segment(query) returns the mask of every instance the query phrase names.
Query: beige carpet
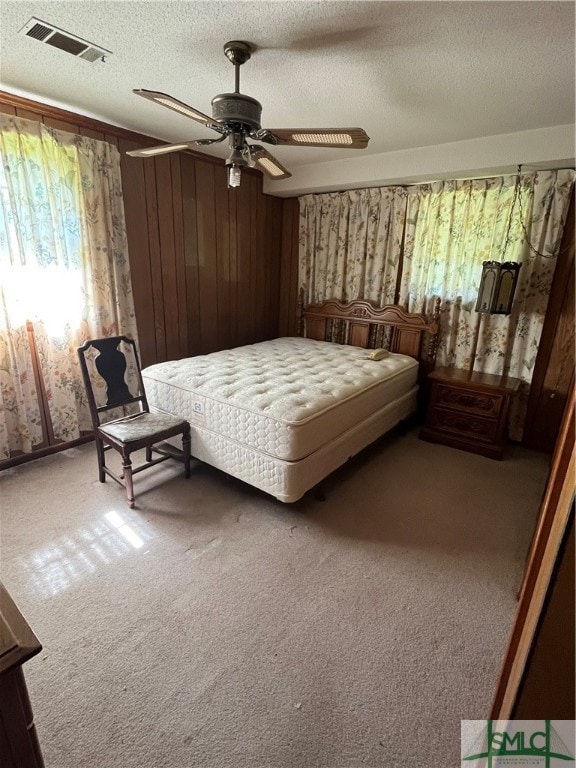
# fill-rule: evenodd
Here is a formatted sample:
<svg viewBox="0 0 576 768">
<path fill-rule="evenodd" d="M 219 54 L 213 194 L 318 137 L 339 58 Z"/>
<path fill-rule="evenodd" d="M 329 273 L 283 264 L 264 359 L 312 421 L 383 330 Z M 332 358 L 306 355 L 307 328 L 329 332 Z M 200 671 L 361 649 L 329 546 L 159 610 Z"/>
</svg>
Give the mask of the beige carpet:
<svg viewBox="0 0 576 768">
<path fill-rule="evenodd" d="M 547 457 L 512 446 L 504 463 L 420 441 L 413 433 L 385 438 L 328 480 L 324 504 L 310 497 L 288 507 L 207 467 L 195 464 L 190 481 L 182 479 L 180 465 L 170 463 L 136 476 L 137 509 L 128 510 L 119 485 L 98 483 L 92 444 L 0 473 L 1 529 L 1 578 L 44 645 L 44 651 L 26 665 L 25 670 L 47 768 L 377 768 L 448 768 L 459 766 L 460 719 L 480 719 L 488 714 L 516 605 L 515 597 L 547 473 Z"/>
</svg>

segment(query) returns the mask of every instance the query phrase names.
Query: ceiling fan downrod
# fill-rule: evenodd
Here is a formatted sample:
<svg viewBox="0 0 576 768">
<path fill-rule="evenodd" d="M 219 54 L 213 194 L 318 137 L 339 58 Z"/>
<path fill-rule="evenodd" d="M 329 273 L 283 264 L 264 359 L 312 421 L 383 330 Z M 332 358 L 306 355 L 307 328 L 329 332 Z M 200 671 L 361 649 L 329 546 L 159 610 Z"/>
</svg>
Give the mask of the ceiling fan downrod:
<svg viewBox="0 0 576 768">
<path fill-rule="evenodd" d="M 228 59 L 234 64 L 235 70 L 235 93 L 240 93 L 239 87 L 240 83 L 240 66 L 250 59 L 252 50 L 248 43 L 240 41 L 229 41 L 224 46 L 224 52 Z"/>
<path fill-rule="evenodd" d="M 261 115 L 262 107 L 259 101 L 249 96 L 240 93 L 239 86 L 239 74 L 240 66 L 250 59 L 252 50 L 248 43 L 240 41 L 230 41 L 224 45 L 224 51 L 227 57 L 235 65 L 235 92 L 219 94 L 212 99 L 212 116 L 214 120 L 228 126 L 236 132 L 240 131 L 246 134 L 261 128 Z"/>
</svg>

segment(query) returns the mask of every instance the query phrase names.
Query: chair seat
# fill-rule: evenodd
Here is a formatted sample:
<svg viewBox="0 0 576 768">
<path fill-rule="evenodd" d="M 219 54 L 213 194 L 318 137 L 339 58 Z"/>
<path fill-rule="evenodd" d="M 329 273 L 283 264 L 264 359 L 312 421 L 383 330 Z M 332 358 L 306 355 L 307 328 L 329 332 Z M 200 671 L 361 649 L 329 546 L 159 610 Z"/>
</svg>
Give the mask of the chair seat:
<svg viewBox="0 0 576 768">
<path fill-rule="evenodd" d="M 156 412 L 142 412 L 124 418 L 100 425 L 99 431 L 118 441 L 127 444 L 145 439 L 158 433 L 160 441 L 163 434 L 167 437 L 166 432 L 176 434 L 187 426 L 187 422 L 168 414 Z"/>
</svg>

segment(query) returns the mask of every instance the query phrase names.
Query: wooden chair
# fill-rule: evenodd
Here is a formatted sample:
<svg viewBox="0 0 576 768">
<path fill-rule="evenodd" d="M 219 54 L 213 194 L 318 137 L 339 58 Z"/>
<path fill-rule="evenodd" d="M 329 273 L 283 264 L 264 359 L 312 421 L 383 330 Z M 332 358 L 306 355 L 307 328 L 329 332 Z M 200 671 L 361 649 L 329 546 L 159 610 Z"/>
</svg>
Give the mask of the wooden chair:
<svg viewBox="0 0 576 768">
<path fill-rule="evenodd" d="M 135 342 L 125 336 L 87 340 L 78 350 L 79 359 L 93 425 L 97 453 L 100 482 L 105 482 L 107 474 L 126 488 L 128 507 L 134 507 L 133 475 L 147 468 L 171 458 L 180 458 L 175 453 L 160 448 L 157 444 L 174 436 L 182 434 L 182 457 L 185 467 L 185 477 L 190 478 L 190 426 L 188 422 L 166 413 L 150 412 L 144 388 Z M 105 452 L 110 448 L 117 450 L 122 456 L 123 473 L 119 476 L 105 464 Z M 146 462 L 133 469 L 130 456 L 133 452 L 142 448 L 146 448 Z M 116 408 L 124 415 L 102 423 L 102 415 Z M 89 374 L 88 357 L 93 357 L 93 365 L 105 384 L 105 389 L 98 377 Z M 133 394 L 129 389 L 125 378 L 127 370 L 134 381 L 133 389 L 137 389 L 137 394 Z M 126 414 L 127 406 L 131 406 L 132 413 Z M 159 458 L 153 458 L 153 452 L 160 454 Z"/>
</svg>

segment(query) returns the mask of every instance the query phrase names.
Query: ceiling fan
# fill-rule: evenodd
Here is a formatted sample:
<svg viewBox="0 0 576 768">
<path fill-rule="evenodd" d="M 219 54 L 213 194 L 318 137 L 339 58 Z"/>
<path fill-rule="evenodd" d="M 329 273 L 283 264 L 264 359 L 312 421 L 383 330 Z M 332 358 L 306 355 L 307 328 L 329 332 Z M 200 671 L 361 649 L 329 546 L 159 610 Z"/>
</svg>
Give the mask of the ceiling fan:
<svg viewBox="0 0 576 768">
<path fill-rule="evenodd" d="M 212 100 L 212 118 L 167 94 L 143 89 L 134 89 L 134 93 L 188 117 L 219 133 L 219 138 L 194 140 L 173 144 L 168 144 L 130 151 L 126 154 L 136 157 L 148 157 L 188 149 L 194 146 L 205 146 L 221 142 L 228 138 L 231 152 L 226 162 L 229 187 L 239 187 L 242 167 L 254 166 L 272 179 L 288 178 L 292 175 L 272 154 L 259 144 L 249 144 L 248 139 L 273 145 L 312 146 L 361 149 L 367 146 L 369 138 L 362 128 L 289 129 L 267 129 L 261 127 L 261 104 L 254 98 L 240 93 L 240 66 L 250 59 L 252 50 L 248 43 L 240 41 L 230 41 L 224 45 L 224 52 L 235 68 L 235 92 L 216 95 Z"/>
</svg>

